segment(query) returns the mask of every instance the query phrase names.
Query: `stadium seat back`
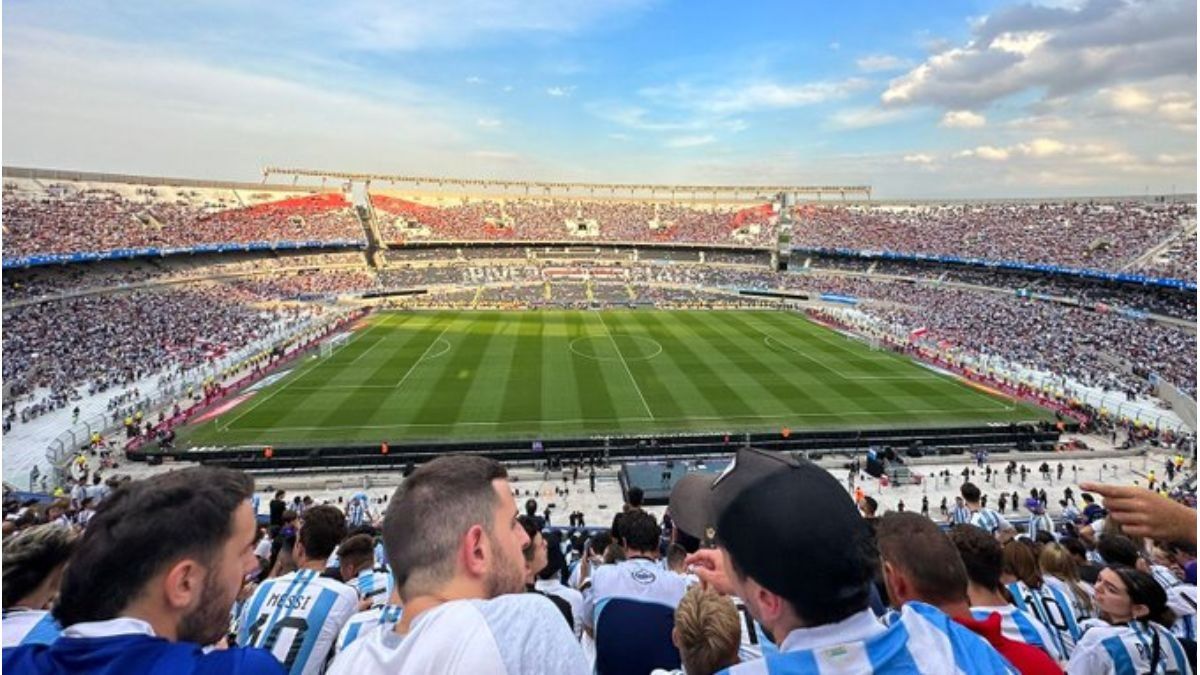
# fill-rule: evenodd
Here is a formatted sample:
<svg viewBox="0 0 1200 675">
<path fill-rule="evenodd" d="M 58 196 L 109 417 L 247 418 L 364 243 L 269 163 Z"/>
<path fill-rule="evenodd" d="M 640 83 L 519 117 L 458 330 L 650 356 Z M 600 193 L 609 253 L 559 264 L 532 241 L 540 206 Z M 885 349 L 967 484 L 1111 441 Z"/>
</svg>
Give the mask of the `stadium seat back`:
<svg viewBox="0 0 1200 675">
<path fill-rule="evenodd" d="M 614 598 L 605 603 L 596 621 L 596 671 L 598 675 L 621 675 L 635 673 L 648 673 L 658 668 L 670 670 L 679 668 L 681 664 L 680 655 L 671 638 L 674 616 L 672 608 L 659 604 L 626 599 Z"/>
</svg>

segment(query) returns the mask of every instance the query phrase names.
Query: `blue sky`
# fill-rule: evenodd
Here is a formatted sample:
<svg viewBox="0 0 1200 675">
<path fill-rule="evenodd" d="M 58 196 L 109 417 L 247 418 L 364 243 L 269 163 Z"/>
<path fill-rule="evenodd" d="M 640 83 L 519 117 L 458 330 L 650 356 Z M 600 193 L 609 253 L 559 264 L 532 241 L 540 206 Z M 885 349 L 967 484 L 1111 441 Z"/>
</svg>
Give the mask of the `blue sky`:
<svg viewBox="0 0 1200 675">
<path fill-rule="evenodd" d="M 431 175 L 645 182 L 871 184 L 879 197 L 1099 195 L 1196 190 L 1196 5 L 1178 0 L 1063 0 L 1011 3 L 972 0 L 725 3 L 714 2 L 445 0 L 441 2 L 127 2 L 14 0 L 4 4 L 3 161 L 15 165 L 251 180 L 267 165 Z"/>
</svg>

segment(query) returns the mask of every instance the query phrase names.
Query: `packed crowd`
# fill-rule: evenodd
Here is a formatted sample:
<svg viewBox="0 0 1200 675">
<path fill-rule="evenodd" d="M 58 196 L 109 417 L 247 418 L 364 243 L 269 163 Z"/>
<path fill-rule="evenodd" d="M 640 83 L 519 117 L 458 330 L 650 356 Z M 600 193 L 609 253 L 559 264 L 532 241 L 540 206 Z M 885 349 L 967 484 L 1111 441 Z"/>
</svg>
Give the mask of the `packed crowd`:
<svg viewBox="0 0 1200 675">
<path fill-rule="evenodd" d="M 241 274 L 300 268 L 323 268 L 333 266 L 365 266 L 363 253 L 355 251 L 331 253 L 302 253 L 291 255 L 259 253 L 206 255 L 146 260 L 112 261 L 5 270 L 3 276 L 4 301 L 9 302 L 48 297 L 89 289 L 111 289 L 138 283 L 164 283 Z"/>
<path fill-rule="evenodd" d="M 1073 299 L 1082 304 L 1103 304 L 1113 308 L 1125 308 L 1179 318 L 1195 320 L 1196 316 L 1196 293 L 1184 290 L 1084 279 L 1019 271 L 1001 270 L 910 261 L 877 260 L 853 257 L 811 256 L 807 258 L 811 268 L 865 273 L 869 271 L 873 275 L 906 277 L 968 284 L 1038 293 L 1055 297 Z"/>
<path fill-rule="evenodd" d="M 1179 230 L 1185 218 L 1196 219 L 1195 205 L 1182 203 L 1155 204 L 1126 202 L 1118 203 L 986 203 L 903 208 L 864 206 L 797 206 L 791 244 L 800 247 L 831 248 L 968 257 L 1116 271 Z M 1168 268 L 1195 280 L 1194 246 L 1190 268 L 1182 251 L 1179 265 Z"/>
<path fill-rule="evenodd" d="M 1197 231 L 1193 229 L 1189 234 L 1180 237 L 1169 243 L 1160 254 L 1152 256 L 1150 260 L 1138 264 L 1128 271 L 1157 277 L 1184 279 L 1195 279 L 1197 271 Z"/>
<path fill-rule="evenodd" d="M 324 193 L 285 198 L 244 207 L 232 207 L 210 210 L 187 203 L 159 201 L 151 197 L 131 199 L 111 190 L 93 189 L 58 191 L 33 194 L 5 187 L 3 203 L 4 240 L 2 253 L 6 259 L 22 256 L 118 250 L 122 249 L 186 247 L 204 244 L 298 241 L 364 240 L 363 230 L 345 197 L 339 193 Z"/>
<path fill-rule="evenodd" d="M 576 239 L 602 241 L 654 241 L 765 246 L 772 243 L 774 216 L 770 205 L 748 208 L 705 208 L 662 203 L 608 202 L 520 199 L 504 201 L 472 200 L 437 207 L 375 194 L 371 199 L 377 215 L 386 214 L 393 226 L 382 230 L 384 238 L 455 241 L 506 240 L 528 241 Z"/>
<path fill-rule="evenodd" d="M 364 270 L 326 270 L 314 269 L 296 273 L 244 278 L 222 283 L 219 287 L 233 293 L 232 297 L 253 301 L 260 298 L 293 299 L 308 299 L 352 293 L 358 293 L 375 289 L 379 283 L 375 275 Z"/>
<path fill-rule="evenodd" d="M 361 493 L 323 505 L 276 491 L 260 523 L 251 477 L 229 469 L 191 468 L 136 482 L 83 476 L 67 496 L 45 505 L 5 500 L 3 666 L 14 673 L 205 672 L 372 675 L 376 673 L 731 674 L 812 672 L 907 673 L 1193 673 L 1195 661 L 1196 511 L 1144 489 L 1084 484 L 1096 495 L 1067 527 L 1040 526 L 1021 533 L 981 502 L 978 487 L 964 482 L 949 531 L 917 513 L 894 511 L 878 517 L 870 497 L 853 498 L 827 470 L 784 454 L 744 449 L 722 475 L 690 473 L 674 486 L 662 521 L 644 510 L 641 490 L 632 487 L 608 528 L 575 529 L 552 530 L 532 498 L 522 505 L 503 465 L 479 456 L 444 456 L 414 469 L 390 498 L 372 499 Z"/>
<path fill-rule="evenodd" d="M 230 300 L 227 294 L 211 287 L 155 292 L 147 291 L 71 298 L 59 302 L 21 307 L 5 314 L 3 340 L 3 375 L 8 392 L 5 397 L 6 418 L 29 418 L 76 401 L 82 388 L 91 394 L 118 388 L 168 368 L 188 368 L 255 341 L 278 322 L 297 321 L 306 311 L 294 308 L 263 310 Z"/>
</svg>

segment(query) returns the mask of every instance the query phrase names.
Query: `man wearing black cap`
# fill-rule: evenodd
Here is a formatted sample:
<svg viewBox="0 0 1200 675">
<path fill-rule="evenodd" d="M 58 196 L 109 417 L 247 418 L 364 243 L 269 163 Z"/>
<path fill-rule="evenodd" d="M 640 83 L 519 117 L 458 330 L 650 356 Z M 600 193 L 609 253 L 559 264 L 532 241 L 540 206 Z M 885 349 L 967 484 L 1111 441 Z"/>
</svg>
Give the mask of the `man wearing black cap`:
<svg viewBox="0 0 1200 675">
<path fill-rule="evenodd" d="M 802 672 L 910 673 L 914 672 L 1009 673 L 1013 668 L 986 642 L 933 607 L 908 602 L 889 627 L 880 623 L 868 608 L 870 589 L 878 556 L 868 526 L 859 515 L 851 499 L 834 477 L 817 465 L 778 454 L 744 448 L 729 467 L 714 480 L 691 479 L 671 507 L 677 523 L 717 543 L 718 549 L 702 549 L 687 559 L 703 582 L 723 593 L 736 594 L 779 646 L 779 654 L 766 654 L 762 660 L 740 664 L 727 671 L 734 674 Z"/>
</svg>

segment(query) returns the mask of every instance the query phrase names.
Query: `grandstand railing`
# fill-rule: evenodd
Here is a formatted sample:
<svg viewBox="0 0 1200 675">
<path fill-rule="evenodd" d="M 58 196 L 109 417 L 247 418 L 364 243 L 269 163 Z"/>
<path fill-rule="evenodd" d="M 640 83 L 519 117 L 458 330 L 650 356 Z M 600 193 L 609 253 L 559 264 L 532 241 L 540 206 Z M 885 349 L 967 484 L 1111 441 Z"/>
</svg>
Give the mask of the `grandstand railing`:
<svg viewBox="0 0 1200 675">
<path fill-rule="evenodd" d="M 862 250 L 824 247 L 792 247 L 793 254 L 814 254 L 873 260 L 890 260 L 910 262 L 930 262 L 961 265 L 987 269 L 1016 270 L 1142 285 L 1193 291 L 1197 290 L 1197 282 L 1188 280 L 1164 278 L 1092 269 L 1002 260 L 941 255 Z"/>
<path fill-rule="evenodd" d="M 215 253 L 315 249 L 366 249 L 366 240 L 313 240 L 309 241 L 288 241 L 276 242 L 264 241 L 241 243 L 206 244 L 189 247 L 116 249 L 106 251 L 57 254 L 41 254 L 2 259 L 2 269 L 24 268 L 49 265 L 122 260 L 142 258 Z"/>
</svg>

